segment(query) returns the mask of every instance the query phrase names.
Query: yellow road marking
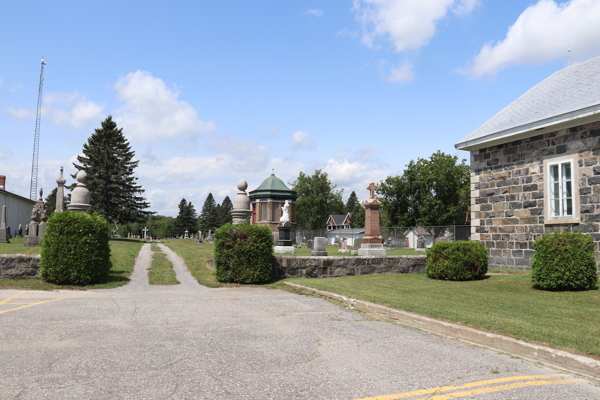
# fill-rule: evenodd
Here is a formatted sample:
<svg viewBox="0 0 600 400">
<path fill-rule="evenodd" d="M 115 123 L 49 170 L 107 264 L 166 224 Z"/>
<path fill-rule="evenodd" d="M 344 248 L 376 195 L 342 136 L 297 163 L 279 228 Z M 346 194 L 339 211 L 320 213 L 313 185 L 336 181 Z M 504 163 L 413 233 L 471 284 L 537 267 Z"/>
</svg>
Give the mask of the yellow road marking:
<svg viewBox="0 0 600 400">
<path fill-rule="evenodd" d="M 26 308 L 33 306 L 51 302 L 66 299 L 72 298 L 78 296 L 85 294 L 83 293 L 73 296 L 54 299 L 32 303 L 18 307 L 6 310 L 4 310 L 0 311 L 0 315 L 1 314 L 21 309 Z"/>
<path fill-rule="evenodd" d="M 520 380 L 544 379 L 559 377 L 562 375 L 556 374 L 544 375 L 522 376 L 507 377 L 468 383 L 460 386 L 446 386 L 420 390 L 403 393 L 358 399 L 356 400 L 392 400 L 429 394 L 453 390 L 464 389 L 472 387 Z"/>
<path fill-rule="evenodd" d="M 1 301 L 0 300 L 0 304 L 2 304 L 6 303 L 11 300 L 15 298 L 24 293 L 26 292 L 23 291 L 21 292 L 20 292 L 15 295 L 14 296 Z"/>
<path fill-rule="evenodd" d="M 570 384 L 586 381 L 582 379 L 568 379 L 566 380 L 562 380 L 532 381 L 515 383 L 511 384 L 479 389 L 442 395 L 434 396 L 422 400 L 445 400 L 481 394 L 501 391 L 526 387 L 546 385 L 555 385 Z"/>
</svg>

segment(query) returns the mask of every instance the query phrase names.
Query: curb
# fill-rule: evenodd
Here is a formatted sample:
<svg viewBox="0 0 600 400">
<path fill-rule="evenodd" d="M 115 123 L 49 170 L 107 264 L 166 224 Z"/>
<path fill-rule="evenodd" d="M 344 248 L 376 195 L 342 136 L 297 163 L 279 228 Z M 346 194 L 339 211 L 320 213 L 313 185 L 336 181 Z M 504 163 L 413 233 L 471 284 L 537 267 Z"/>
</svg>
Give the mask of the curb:
<svg viewBox="0 0 600 400">
<path fill-rule="evenodd" d="M 367 313 L 380 315 L 406 325 L 426 331 L 439 334 L 513 355 L 533 361 L 544 363 L 588 376 L 600 381 L 600 361 L 591 358 L 544 346 L 530 343 L 505 336 L 435 319 L 421 315 L 361 300 L 351 298 L 337 294 L 319 290 L 309 287 L 288 282 L 284 282 L 286 285 L 306 290 L 355 308 Z"/>
</svg>

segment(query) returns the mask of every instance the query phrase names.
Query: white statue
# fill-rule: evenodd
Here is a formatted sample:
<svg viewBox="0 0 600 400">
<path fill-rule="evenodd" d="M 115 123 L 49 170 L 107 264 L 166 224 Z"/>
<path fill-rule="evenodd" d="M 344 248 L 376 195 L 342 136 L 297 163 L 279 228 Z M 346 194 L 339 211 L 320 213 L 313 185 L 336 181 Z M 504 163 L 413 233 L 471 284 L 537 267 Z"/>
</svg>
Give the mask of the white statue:
<svg viewBox="0 0 600 400">
<path fill-rule="evenodd" d="M 280 219 L 280 223 L 290 222 L 289 221 L 289 202 L 287 199 L 283 207 L 283 213 Z"/>
</svg>

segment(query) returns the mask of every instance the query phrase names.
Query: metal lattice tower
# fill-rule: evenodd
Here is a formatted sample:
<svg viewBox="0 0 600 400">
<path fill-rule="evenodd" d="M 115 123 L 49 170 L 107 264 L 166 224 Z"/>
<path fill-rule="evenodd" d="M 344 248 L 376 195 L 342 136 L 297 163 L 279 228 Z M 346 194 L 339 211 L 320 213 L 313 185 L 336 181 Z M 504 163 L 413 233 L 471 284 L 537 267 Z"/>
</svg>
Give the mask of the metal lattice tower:
<svg viewBox="0 0 600 400">
<path fill-rule="evenodd" d="M 36 200 L 37 192 L 38 160 L 39 158 L 39 148 L 40 126 L 41 115 L 42 97 L 42 91 L 44 79 L 44 65 L 48 64 L 44 61 L 44 57 L 42 54 L 41 64 L 41 68 L 39 88 L 37 107 L 36 121 L 33 154 L 32 169 L 30 191 L 30 199 L 34 201 Z"/>
</svg>

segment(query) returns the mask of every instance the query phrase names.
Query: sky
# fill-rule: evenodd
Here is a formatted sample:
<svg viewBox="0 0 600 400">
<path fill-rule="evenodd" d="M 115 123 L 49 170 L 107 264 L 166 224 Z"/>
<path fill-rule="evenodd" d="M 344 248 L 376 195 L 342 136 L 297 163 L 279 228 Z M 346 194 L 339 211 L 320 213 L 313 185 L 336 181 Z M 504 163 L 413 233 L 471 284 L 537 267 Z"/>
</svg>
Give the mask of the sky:
<svg viewBox="0 0 600 400">
<path fill-rule="evenodd" d="M 220 203 L 225 196 L 235 199 L 237 181 L 247 179 L 251 191 L 273 172 L 289 185 L 303 172 L 309 175 L 320 168 L 339 189 L 344 189 L 344 199 L 354 190 L 362 201 L 368 197 L 367 184 L 402 174 L 407 163 L 438 151 L 468 159 L 468 153 L 453 148 L 460 140 L 543 79 L 566 66 L 600 56 L 600 0 L 540 1 L 444 0 L 340 0 L 114 1 L 90 2 L 62 1 L 3 2 L 0 18 L 0 175 L 7 175 L 6 190 L 29 198 L 41 54 L 45 59 L 38 181 L 46 194 L 55 187 L 60 167 L 64 166 L 68 185 L 72 182 L 73 162 L 102 120 L 111 114 L 135 151 L 139 166 L 135 172 L 155 213 L 176 217 L 181 198 L 193 203 L 199 212 L 209 192 Z"/>
</svg>

